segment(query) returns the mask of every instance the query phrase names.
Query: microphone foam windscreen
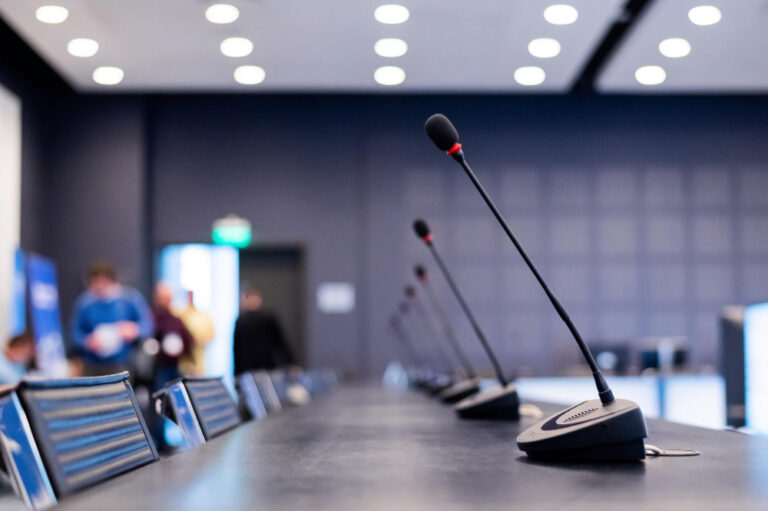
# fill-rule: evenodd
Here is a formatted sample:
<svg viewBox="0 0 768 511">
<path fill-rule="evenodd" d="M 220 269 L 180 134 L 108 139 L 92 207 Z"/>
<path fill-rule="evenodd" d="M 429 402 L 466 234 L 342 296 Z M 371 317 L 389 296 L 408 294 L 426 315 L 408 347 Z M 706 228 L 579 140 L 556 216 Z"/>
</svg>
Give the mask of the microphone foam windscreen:
<svg viewBox="0 0 768 511">
<path fill-rule="evenodd" d="M 418 279 L 422 280 L 427 277 L 426 276 L 426 270 L 424 266 L 420 265 L 416 265 L 415 268 L 415 273 Z"/>
<path fill-rule="evenodd" d="M 428 225 L 423 219 L 418 219 L 414 221 L 413 227 L 418 237 L 422 239 L 430 235 L 430 229 Z"/>
<path fill-rule="evenodd" d="M 414 297 L 416 294 L 415 289 L 411 286 L 406 286 L 404 290 L 406 296 L 410 297 Z"/>
<path fill-rule="evenodd" d="M 425 127 L 428 135 L 438 148 L 444 151 L 448 151 L 458 142 L 459 136 L 455 128 L 449 119 L 442 114 L 437 113 L 431 116 L 426 120 Z"/>
</svg>

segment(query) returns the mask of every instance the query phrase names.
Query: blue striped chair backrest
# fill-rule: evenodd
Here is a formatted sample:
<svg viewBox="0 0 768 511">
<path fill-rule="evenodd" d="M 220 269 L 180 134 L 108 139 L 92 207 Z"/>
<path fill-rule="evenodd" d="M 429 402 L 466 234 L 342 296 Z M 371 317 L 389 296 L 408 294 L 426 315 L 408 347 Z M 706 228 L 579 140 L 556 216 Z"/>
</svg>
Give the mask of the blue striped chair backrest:
<svg viewBox="0 0 768 511">
<path fill-rule="evenodd" d="M 208 440 L 240 424 L 241 419 L 238 407 L 232 396 L 224 385 L 221 378 L 184 378 L 183 380 L 188 394 L 204 436 Z"/>
<path fill-rule="evenodd" d="M 158 455 L 137 405 L 127 372 L 103 377 L 21 383 L 19 390 L 20 397 L 56 495 L 60 497 L 156 460 Z"/>
<path fill-rule="evenodd" d="M 242 420 L 257 420 L 265 418 L 268 414 L 267 408 L 264 402 L 253 375 L 251 372 L 245 372 L 235 377 L 235 382 Z"/>
</svg>

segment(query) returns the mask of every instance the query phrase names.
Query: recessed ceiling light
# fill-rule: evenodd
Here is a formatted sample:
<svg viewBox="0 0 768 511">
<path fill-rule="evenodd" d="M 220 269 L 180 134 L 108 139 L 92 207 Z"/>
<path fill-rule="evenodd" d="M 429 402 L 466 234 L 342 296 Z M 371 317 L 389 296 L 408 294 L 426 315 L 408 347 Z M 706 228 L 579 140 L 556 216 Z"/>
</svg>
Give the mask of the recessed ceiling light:
<svg viewBox="0 0 768 511">
<path fill-rule="evenodd" d="M 386 57 L 399 57 L 403 55 L 407 52 L 408 48 L 407 44 L 404 40 L 395 38 L 385 38 L 377 41 L 374 46 L 374 50 L 379 56 Z"/>
<path fill-rule="evenodd" d="M 669 38 L 659 42 L 659 50 L 661 54 L 669 58 L 680 58 L 688 55 L 691 51 L 691 46 L 689 42 L 682 38 Z"/>
<path fill-rule="evenodd" d="M 234 76 L 235 81 L 241 84 L 248 85 L 255 85 L 263 82 L 266 76 L 265 70 L 259 66 L 251 65 L 244 65 L 235 69 Z"/>
<path fill-rule="evenodd" d="M 226 56 L 235 58 L 247 56 L 253 51 L 253 44 L 249 39 L 241 37 L 230 37 L 221 42 L 220 48 L 221 52 Z"/>
<path fill-rule="evenodd" d="M 214 4 L 208 7 L 205 12 L 205 17 L 209 22 L 217 24 L 226 24 L 231 23 L 238 19 L 239 15 L 239 9 L 233 5 L 221 3 L 223 4 Z"/>
<path fill-rule="evenodd" d="M 92 76 L 95 82 L 101 85 L 116 85 L 122 81 L 124 77 L 124 71 L 118 67 L 110 66 L 103 66 L 95 69 Z"/>
<path fill-rule="evenodd" d="M 576 8 L 567 4 L 556 4 L 547 7 L 544 11 L 544 16 L 545 20 L 552 24 L 559 25 L 566 25 L 574 23 L 578 18 L 578 12 Z"/>
<path fill-rule="evenodd" d="M 541 84 L 545 80 L 546 74 L 542 68 L 535 66 L 524 66 L 517 69 L 514 73 L 514 80 L 521 85 L 528 86 L 533 86 Z"/>
<path fill-rule="evenodd" d="M 717 7 L 708 5 L 703 5 L 701 6 L 694 7 L 688 11 L 689 20 L 694 24 L 704 26 L 716 24 L 722 19 L 721 11 Z"/>
<path fill-rule="evenodd" d="M 56 24 L 64 22 L 67 19 L 69 12 L 65 7 L 54 5 L 46 5 L 39 7 L 36 11 L 36 18 L 41 22 L 51 24 Z"/>
<path fill-rule="evenodd" d="M 635 77 L 638 82 L 644 85 L 657 85 L 663 83 L 666 78 L 666 72 L 662 67 L 654 65 L 649 65 L 647 66 L 643 66 L 637 69 L 635 73 Z"/>
<path fill-rule="evenodd" d="M 375 19 L 381 23 L 388 24 L 398 24 L 403 23 L 409 19 L 409 10 L 404 6 L 396 4 L 385 4 L 376 8 L 374 13 Z"/>
<path fill-rule="evenodd" d="M 529 53 L 535 57 L 542 58 L 551 58 L 557 56 L 561 50 L 561 45 L 557 40 L 550 38 L 539 38 L 531 40 L 528 46 Z"/>
<path fill-rule="evenodd" d="M 67 50 L 72 56 L 85 58 L 94 56 L 99 51 L 99 43 L 93 39 L 85 38 L 74 38 L 67 45 Z"/>
<path fill-rule="evenodd" d="M 403 69 L 395 66 L 384 66 L 377 68 L 374 74 L 374 78 L 376 82 L 382 85 L 391 86 L 398 85 L 404 82 L 405 78 L 405 73 Z"/>
</svg>

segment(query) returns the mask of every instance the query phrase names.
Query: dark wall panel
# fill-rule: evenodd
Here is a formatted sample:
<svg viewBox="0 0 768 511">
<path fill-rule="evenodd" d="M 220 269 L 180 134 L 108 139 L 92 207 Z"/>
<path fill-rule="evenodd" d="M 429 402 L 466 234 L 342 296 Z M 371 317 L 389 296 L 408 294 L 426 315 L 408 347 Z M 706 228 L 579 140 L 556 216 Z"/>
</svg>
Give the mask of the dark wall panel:
<svg viewBox="0 0 768 511">
<path fill-rule="evenodd" d="M 652 336 L 685 336 L 695 364 L 716 364 L 717 316 L 722 305 L 768 299 L 768 258 L 761 240 L 768 234 L 768 198 L 757 189 L 768 190 L 768 147 L 760 141 L 767 134 L 766 102 L 745 99 L 597 98 L 501 99 L 451 101 L 438 108 L 454 117 L 471 163 L 587 339 L 618 342 Z M 387 236 L 371 236 L 368 247 L 371 288 L 369 316 L 373 366 L 379 369 L 386 358 L 387 335 L 381 328 L 416 260 L 426 261 L 436 272 L 428 254 L 407 227 L 416 215 L 430 219 L 440 248 L 493 342 L 500 347 L 508 364 L 523 364 L 537 374 L 558 372 L 580 361 L 572 340 L 460 168 L 404 123 L 376 136 L 376 144 L 368 144 L 370 217 L 380 224 L 368 232 L 387 231 Z M 471 331 L 450 299 L 461 338 L 471 339 Z M 479 348 L 472 345 L 472 358 L 487 366 Z M 447 293 L 438 275 L 436 285 Z"/>
<path fill-rule="evenodd" d="M 144 108 L 141 99 L 74 97 L 58 102 L 50 128 L 49 163 L 46 191 L 45 252 L 58 262 L 62 310 L 67 323 L 74 300 L 83 287 L 84 275 L 88 263 L 97 258 L 107 258 L 115 263 L 124 281 L 132 285 L 140 285 L 145 260 L 144 217 L 145 207 L 144 154 Z"/>
<path fill-rule="evenodd" d="M 22 98 L 22 164 L 21 219 L 21 244 L 25 249 L 37 252 L 44 252 L 46 247 L 44 231 L 46 222 L 45 213 L 46 205 L 45 200 L 47 160 L 47 143 L 46 130 L 50 118 L 46 100 L 38 96 L 27 96 Z"/>
<path fill-rule="evenodd" d="M 68 85 L 33 52 L 1 18 L 0 21 L 0 83 L 20 98 L 22 103 L 22 151 L 21 244 L 26 249 L 40 252 L 44 250 L 43 226 L 45 222 L 44 202 L 47 143 L 47 127 L 51 117 L 50 104 L 53 99 L 70 93 Z"/>
<path fill-rule="evenodd" d="M 79 289 L 86 264 L 96 256 L 114 259 L 129 284 L 144 284 L 151 251 L 167 243 L 208 241 L 212 220 L 233 212 L 251 219 L 260 242 L 302 244 L 307 254 L 307 332 L 310 364 L 334 366 L 361 374 L 378 374 L 392 353 L 385 326 L 417 261 L 436 271 L 428 255 L 410 231 L 413 218 L 421 215 L 432 223 L 438 243 L 487 332 L 509 366 L 525 365 L 538 375 L 559 371 L 579 361 L 572 342 L 460 169 L 433 147 L 422 131 L 425 117 L 441 110 L 455 119 L 472 163 L 587 338 L 612 342 L 657 335 L 682 335 L 688 338 L 694 363 L 716 364 L 717 313 L 722 305 L 768 299 L 768 194 L 767 101 L 763 98 L 473 97 L 202 96 L 114 97 L 86 96 L 55 100 L 57 107 L 45 116 L 48 141 L 34 154 L 45 162 L 44 178 L 25 177 L 25 186 L 46 190 L 35 211 L 46 222 L 39 234 L 25 223 L 25 236 L 42 239 L 42 249 L 60 263 L 62 303 L 67 314 Z M 315 289 L 323 281 L 350 281 L 357 289 L 357 308 L 353 314 L 323 315 L 315 306 Z M 445 300 L 475 361 L 487 366 L 454 302 Z M 447 292 L 437 273 L 433 275 L 439 292 Z"/>
<path fill-rule="evenodd" d="M 759 282 L 768 274 L 768 262 L 759 237 L 768 230 L 768 201 L 755 188 L 767 184 L 768 151 L 762 141 L 768 133 L 765 99 L 509 97 L 318 97 L 163 98 L 155 116 L 154 202 L 156 242 L 208 240 L 211 220 L 232 212 L 251 218 L 263 242 L 302 242 L 308 247 L 309 344 L 312 363 L 337 365 L 360 372 L 381 370 L 392 350 L 385 326 L 416 261 L 431 262 L 409 228 L 414 217 L 423 216 L 433 223 L 440 245 L 490 336 L 510 365 L 523 364 L 538 374 L 554 372 L 578 361 L 578 354 L 540 292 L 459 168 L 435 149 L 423 134 L 422 121 L 433 111 L 444 111 L 454 117 L 475 167 L 587 338 L 612 342 L 657 335 L 686 335 L 696 364 L 716 363 L 716 317 L 722 304 L 768 298 Z M 347 280 L 357 285 L 359 301 L 355 315 L 320 315 L 313 302 L 316 285 L 325 280 Z M 457 314 L 460 335 L 471 342 L 470 330 Z M 473 358 L 484 365 L 481 351 L 471 348 Z M 446 291 L 436 274 L 437 289 Z"/>
<path fill-rule="evenodd" d="M 362 316 L 358 314 L 340 316 L 319 314 L 314 306 L 315 288 L 322 281 L 348 281 L 362 289 L 363 283 L 360 250 L 364 205 L 360 192 L 362 135 L 354 128 L 358 124 L 354 110 L 346 110 L 344 99 L 307 101 L 283 99 L 271 101 L 259 98 L 213 99 L 166 100 L 159 104 L 155 113 L 153 205 L 155 238 L 158 246 L 173 242 L 209 241 L 212 221 L 233 212 L 252 221 L 257 239 L 269 243 L 301 244 L 306 248 L 309 356 L 314 365 L 336 366 L 356 371 L 364 364 L 359 352 Z"/>
</svg>

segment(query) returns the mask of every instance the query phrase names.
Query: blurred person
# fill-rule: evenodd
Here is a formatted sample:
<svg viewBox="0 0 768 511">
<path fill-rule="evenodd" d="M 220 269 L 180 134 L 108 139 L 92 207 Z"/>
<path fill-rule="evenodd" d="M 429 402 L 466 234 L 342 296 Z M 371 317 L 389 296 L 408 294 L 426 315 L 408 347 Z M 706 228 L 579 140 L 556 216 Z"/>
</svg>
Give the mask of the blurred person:
<svg viewBox="0 0 768 511">
<path fill-rule="evenodd" d="M 88 288 L 77 300 L 72 321 L 73 348 L 83 361 L 83 376 L 96 376 L 130 370 L 131 346 L 137 339 L 150 337 L 153 332 L 152 315 L 146 302 L 138 291 L 118 282 L 114 265 L 105 261 L 98 261 L 91 264 L 87 273 Z"/>
<path fill-rule="evenodd" d="M 151 378 L 151 391 L 155 392 L 163 388 L 166 383 L 180 376 L 179 363 L 180 357 L 190 354 L 193 342 L 192 336 L 183 323 L 181 319 L 172 313 L 171 306 L 173 296 L 170 288 L 165 283 L 161 282 L 156 285 L 152 310 L 155 324 L 154 338 L 145 342 L 155 345 L 150 351 L 156 354 L 154 358 L 154 366 Z M 166 421 L 159 414 L 152 414 L 149 420 L 149 426 L 159 452 L 168 452 L 170 448 L 165 433 Z"/>
<path fill-rule="evenodd" d="M 274 313 L 262 309 L 263 298 L 260 292 L 256 290 L 250 290 L 245 293 L 241 312 L 235 323 L 233 348 L 235 375 L 250 370 L 271 369 L 295 364 L 294 356 L 290 349 L 278 319 Z"/>
<path fill-rule="evenodd" d="M 172 290 L 164 283 L 160 282 L 155 287 L 154 304 L 152 308 L 155 326 L 154 337 L 158 343 L 158 352 L 155 360 L 154 381 L 154 389 L 158 390 L 169 381 L 180 377 L 179 362 L 180 357 L 190 354 L 194 342 L 192 336 L 180 318 L 173 314 L 171 310 L 172 296 Z"/>
<path fill-rule="evenodd" d="M 206 347 L 215 336 L 215 330 L 212 318 L 208 313 L 195 307 L 194 302 L 194 295 L 193 291 L 187 291 L 187 307 L 176 311 L 176 315 L 182 320 L 185 326 L 192 336 L 194 342 L 189 356 L 183 357 L 180 361 L 180 369 L 183 375 L 201 376 L 205 374 L 205 351 Z"/>
<path fill-rule="evenodd" d="M 33 362 L 35 354 L 35 346 L 33 337 L 27 333 L 23 333 L 13 337 L 8 341 L 0 354 L 0 384 L 14 384 L 21 380 L 27 373 L 29 365 Z"/>
<path fill-rule="evenodd" d="M 71 346 L 66 347 L 67 371 L 68 378 L 78 378 L 84 376 L 84 366 L 83 361 L 78 351 Z"/>
</svg>

